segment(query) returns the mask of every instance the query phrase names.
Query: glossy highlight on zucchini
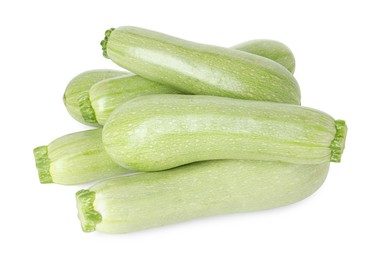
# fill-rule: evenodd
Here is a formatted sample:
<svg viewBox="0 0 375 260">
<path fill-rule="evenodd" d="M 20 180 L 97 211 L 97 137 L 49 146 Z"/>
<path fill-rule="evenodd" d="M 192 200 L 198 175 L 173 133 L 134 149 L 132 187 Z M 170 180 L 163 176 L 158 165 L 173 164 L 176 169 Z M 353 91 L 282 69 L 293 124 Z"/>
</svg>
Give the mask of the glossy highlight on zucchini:
<svg viewBox="0 0 375 260">
<path fill-rule="evenodd" d="M 89 124 L 98 124 L 103 125 L 114 110 L 123 103 L 135 97 L 144 95 L 155 94 L 171 94 L 184 93 L 174 88 L 168 87 L 158 83 L 148 80 L 137 75 L 125 75 L 117 77 L 111 78 L 100 81 L 92 86 L 89 91 L 84 91 L 78 95 L 78 102 L 83 119 Z M 287 46 L 277 41 L 265 40 L 252 40 L 238 45 L 232 48 L 252 53 L 272 59 L 289 69 L 294 69 L 294 58 L 293 54 Z"/>
<path fill-rule="evenodd" d="M 100 182 L 87 189 L 76 193 L 78 215 L 84 232 L 98 231 L 108 233 L 127 233 L 176 223 L 202 217 L 226 214 L 264 210 L 283 206 L 300 201 L 314 193 L 323 183 L 328 173 L 329 163 L 304 165 L 278 162 L 252 161 L 246 160 L 221 160 L 196 163 L 160 172 L 151 172 L 112 178 Z"/>
<path fill-rule="evenodd" d="M 210 96 L 169 94 L 171 95 L 152 95 L 139 97 L 126 102 L 111 114 L 103 129 L 103 144 L 109 155 L 118 163 L 124 167 L 144 171 L 154 171 L 163 170 L 198 161 L 225 159 L 240 159 L 274 161 L 280 161 L 303 164 L 317 164 L 329 162 L 339 162 L 344 148 L 346 132 L 346 126 L 344 121 L 334 119 L 326 113 L 313 109 L 296 105 L 235 99 L 223 97 Z"/>
<path fill-rule="evenodd" d="M 121 67 L 129 70 L 138 75 L 161 84 L 174 87 L 185 93 L 204 95 L 224 96 L 235 98 L 296 104 L 300 104 L 300 92 L 298 84 L 294 77 L 288 70 L 278 63 L 266 58 L 234 49 L 202 44 L 191 42 L 146 29 L 126 26 L 108 30 L 105 38 L 102 42 L 103 54 Z"/>
<path fill-rule="evenodd" d="M 37 170 L 38 168 L 39 179 L 42 184 L 49 183 L 54 183 L 66 185 L 72 185 L 86 183 L 108 177 L 118 176 L 122 174 L 135 172 L 131 170 L 125 169 L 114 162 L 105 152 L 102 142 L 102 129 L 87 130 L 66 135 L 56 139 L 47 146 L 40 146 L 34 149 L 34 154 Z"/>
</svg>

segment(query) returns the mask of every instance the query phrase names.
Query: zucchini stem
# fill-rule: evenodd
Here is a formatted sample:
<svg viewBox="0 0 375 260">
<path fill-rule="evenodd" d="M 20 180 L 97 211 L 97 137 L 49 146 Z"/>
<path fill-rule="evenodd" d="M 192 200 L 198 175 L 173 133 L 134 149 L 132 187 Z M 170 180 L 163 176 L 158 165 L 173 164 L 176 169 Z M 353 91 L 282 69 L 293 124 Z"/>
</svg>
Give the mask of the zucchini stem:
<svg viewBox="0 0 375 260">
<path fill-rule="evenodd" d="M 337 120 L 335 121 L 336 133 L 335 137 L 333 140 L 330 146 L 331 150 L 331 162 L 340 162 L 341 160 L 341 156 L 345 147 L 345 143 L 347 131 L 347 126 L 344 120 Z"/>
<path fill-rule="evenodd" d="M 108 29 L 105 33 L 105 37 L 100 43 L 101 47 L 102 45 L 103 55 L 104 57 L 109 59 L 108 55 L 107 54 L 107 44 L 109 37 L 113 30 L 114 32 L 115 28 L 110 28 L 112 29 Z"/>
<path fill-rule="evenodd" d="M 51 183 L 53 182 L 52 177 L 49 170 L 50 168 L 50 161 L 48 155 L 48 146 L 39 146 L 33 150 L 36 165 L 38 172 L 40 183 L 44 184 L 47 183 Z"/>
<path fill-rule="evenodd" d="M 85 189 L 77 192 L 76 194 L 77 206 L 79 214 L 79 218 L 81 222 L 81 226 L 83 231 L 86 232 L 90 232 L 95 231 L 96 227 L 96 225 L 102 221 L 102 217 L 100 213 L 95 210 L 93 204 L 95 200 L 95 193 L 94 191 L 86 190 Z"/>
<path fill-rule="evenodd" d="M 83 118 L 85 122 L 89 123 L 93 123 L 97 124 L 98 123 L 97 121 L 95 112 L 91 104 L 89 92 L 83 92 L 79 94 L 78 98 L 78 102 L 81 113 Z"/>
</svg>

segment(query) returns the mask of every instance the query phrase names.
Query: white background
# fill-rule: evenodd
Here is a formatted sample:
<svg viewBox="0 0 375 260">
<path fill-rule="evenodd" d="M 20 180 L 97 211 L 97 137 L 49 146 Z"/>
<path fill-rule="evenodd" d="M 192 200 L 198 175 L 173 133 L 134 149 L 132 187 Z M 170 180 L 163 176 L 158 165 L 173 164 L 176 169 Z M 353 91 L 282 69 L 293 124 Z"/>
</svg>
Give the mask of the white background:
<svg viewBox="0 0 375 260">
<path fill-rule="evenodd" d="M 0 234 L 1 240 L 0 259 L 224 259 L 375 259 L 375 227 L 374 112 L 375 10 L 370 1 L 200 1 L 28 1 L 2 1 L 0 5 L 1 123 L 1 145 Z M 338 119 L 345 119 L 349 127 L 346 150 L 341 164 L 332 164 L 328 178 L 320 190 L 308 199 L 291 206 L 263 212 L 206 218 L 161 228 L 123 235 L 109 235 L 98 233 L 82 233 L 76 213 L 74 192 L 86 186 L 39 185 L 32 152 L 34 147 L 46 144 L 59 136 L 88 128 L 70 118 L 62 102 L 62 95 L 69 80 L 84 70 L 100 68 L 118 68 L 102 56 L 99 44 L 107 28 L 130 25 L 148 28 L 194 41 L 225 46 L 231 46 L 250 39 L 267 38 L 278 40 L 288 45 L 294 53 L 297 61 L 295 76 L 300 83 L 303 105 L 323 110 Z"/>
</svg>

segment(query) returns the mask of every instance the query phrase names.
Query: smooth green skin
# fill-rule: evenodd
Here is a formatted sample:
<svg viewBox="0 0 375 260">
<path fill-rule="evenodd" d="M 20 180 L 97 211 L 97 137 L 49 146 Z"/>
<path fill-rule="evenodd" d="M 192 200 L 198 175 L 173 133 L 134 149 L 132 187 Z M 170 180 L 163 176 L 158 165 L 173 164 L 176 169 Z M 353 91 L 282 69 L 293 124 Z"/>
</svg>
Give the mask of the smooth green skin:
<svg viewBox="0 0 375 260">
<path fill-rule="evenodd" d="M 77 193 L 77 206 L 82 229 L 87 232 L 96 230 L 107 233 L 126 233 L 175 223 L 208 216 L 264 210 L 283 206 L 297 202 L 311 195 L 323 184 L 329 169 L 329 163 L 315 165 L 289 164 L 290 163 L 241 160 L 221 160 L 196 163 L 160 172 L 151 172 L 109 179 L 97 183 L 88 190 L 82 190 Z"/>
<path fill-rule="evenodd" d="M 297 82 L 291 73 L 280 64 L 269 59 L 256 55 L 233 49 L 195 43 L 145 29 L 133 27 L 121 27 L 106 32 L 106 38 L 101 42 L 105 55 L 118 65 L 129 70 L 138 75 L 161 84 L 174 87 L 185 93 L 204 95 L 224 96 L 236 98 L 296 104 L 300 104 L 300 90 Z"/>
<path fill-rule="evenodd" d="M 291 50 L 284 44 L 278 41 L 265 39 L 256 39 L 239 44 L 233 47 L 234 48 L 243 51 L 251 53 L 268 58 L 282 65 L 292 73 L 294 73 L 295 69 L 295 59 L 293 54 Z"/>
<path fill-rule="evenodd" d="M 125 169 L 114 162 L 106 153 L 102 141 L 102 129 L 87 130 L 66 135 L 56 139 L 47 146 L 41 146 L 34 149 L 35 160 L 41 183 L 53 183 L 67 185 L 72 185 L 85 183 L 109 177 L 117 176 L 122 174 L 135 172 L 131 170 Z"/>
<path fill-rule="evenodd" d="M 96 121 L 101 125 L 103 125 L 114 110 L 125 102 L 139 96 L 154 94 L 177 94 L 182 92 L 180 91 L 146 79 L 136 75 L 126 75 L 118 77 L 104 80 L 97 83 L 91 87 L 88 93 L 91 105 L 94 112 Z M 82 108 L 81 110 L 84 117 L 84 114 Z"/>
<path fill-rule="evenodd" d="M 85 121 L 89 123 L 96 123 L 103 125 L 114 110 L 123 103 L 135 97 L 144 95 L 155 94 L 170 94 L 183 93 L 175 89 L 146 79 L 136 75 L 125 75 L 100 81 L 92 86 L 88 92 L 81 93 L 78 97 L 81 114 Z M 277 41 L 265 40 L 253 40 L 238 45 L 232 48 L 237 48 L 241 50 L 246 51 L 272 59 L 285 66 L 291 67 L 293 59 L 293 71 L 294 69 L 294 58 L 293 54 L 287 46 Z"/>
<path fill-rule="evenodd" d="M 296 105 L 244 100 L 213 96 L 183 95 L 170 95 L 153 95 L 138 97 L 127 102 L 114 111 L 103 128 L 103 144 L 109 155 L 118 163 L 124 167 L 144 171 L 158 171 L 198 161 L 222 159 L 241 159 L 275 161 L 282 161 L 303 164 L 316 164 L 339 160 L 344 146 L 345 135 L 340 134 L 347 129 L 343 121 L 344 129 L 337 135 L 336 130 L 336 122 L 332 117 L 320 111 Z M 336 136 L 340 137 L 335 147 L 330 147 Z M 335 158 L 330 157 L 335 149 Z"/>
<path fill-rule="evenodd" d="M 128 72 L 122 71 L 103 69 L 99 69 L 97 70 L 92 70 L 84 72 L 78 75 L 71 80 L 68 84 L 64 93 L 63 100 L 67 110 L 72 117 L 78 121 L 84 124 L 94 126 L 100 126 L 96 123 L 87 123 L 83 118 L 80 111 L 78 101 L 78 96 L 80 93 L 88 91 L 94 84 L 102 80 L 118 76 L 129 74 Z"/>
</svg>

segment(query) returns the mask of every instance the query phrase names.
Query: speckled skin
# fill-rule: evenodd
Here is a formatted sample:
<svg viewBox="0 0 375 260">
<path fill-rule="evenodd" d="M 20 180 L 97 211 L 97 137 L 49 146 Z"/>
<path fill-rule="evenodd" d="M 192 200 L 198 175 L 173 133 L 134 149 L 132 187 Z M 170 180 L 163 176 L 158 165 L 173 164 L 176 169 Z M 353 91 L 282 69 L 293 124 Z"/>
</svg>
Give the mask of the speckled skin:
<svg viewBox="0 0 375 260">
<path fill-rule="evenodd" d="M 173 86 L 185 93 L 204 95 L 224 96 L 228 97 L 285 103 L 300 104 L 300 90 L 297 82 L 291 73 L 284 67 L 278 63 L 266 58 L 234 49 L 195 43 L 145 29 L 133 27 L 120 27 L 106 32 L 106 37 L 102 44 L 105 54 L 114 62 L 120 66 L 129 70 L 136 74 L 153 81 L 169 86 Z"/>
<path fill-rule="evenodd" d="M 140 97 L 130 100 L 114 111 L 104 126 L 103 133 L 103 144 L 109 155 L 120 165 L 142 171 L 154 171 L 167 169 L 197 161 L 224 159 L 243 159 L 277 161 L 307 164 L 317 164 L 331 161 L 332 149 L 331 145 L 336 135 L 336 121 L 330 116 L 320 111 L 295 105 L 234 99 L 230 98 L 210 96 L 169 94 L 171 95 L 153 95 Z M 344 135 L 333 149 L 341 155 L 345 139 Z"/>
<path fill-rule="evenodd" d="M 221 160 L 196 163 L 160 172 L 151 172 L 108 179 L 95 184 L 88 190 L 83 190 L 77 193 L 77 206 L 83 230 L 87 232 L 95 230 L 108 233 L 126 233 L 175 223 L 208 216 L 264 210 L 283 206 L 300 201 L 315 192 L 323 183 L 328 173 L 329 163 L 304 165 L 278 162 L 251 161 L 247 160 Z"/>
<path fill-rule="evenodd" d="M 88 123 L 95 123 L 103 125 L 114 110 L 123 103 L 135 97 L 144 95 L 155 94 L 162 94 L 183 93 L 183 92 L 171 87 L 152 81 L 146 79 L 137 75 L 126 75 L 107 79 L 98 82 L 92 86 L 88 92 L 86 91 L 78 95 L 80 110 L 84 119 Z M 293 54 L 287 46 L 279 42 L 265 39 L 263 40 L 256 40 L 248 41 L 233 47 L 232 48 L 252 53 L 272 59 L 285 67 L 289 70 L 294 70 L 295 63 Z"/>
</svg>

